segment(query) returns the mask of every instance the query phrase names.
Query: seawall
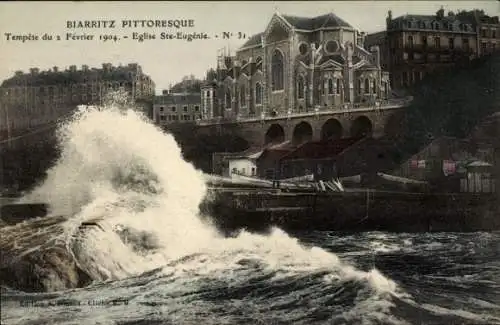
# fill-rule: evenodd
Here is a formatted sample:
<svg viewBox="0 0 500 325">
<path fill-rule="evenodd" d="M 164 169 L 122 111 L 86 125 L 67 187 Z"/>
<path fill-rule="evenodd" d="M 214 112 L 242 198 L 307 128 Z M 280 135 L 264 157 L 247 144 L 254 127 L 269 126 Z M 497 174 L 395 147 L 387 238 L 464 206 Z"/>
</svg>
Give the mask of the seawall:
<svg viewBox="0 0 500 325">
<path fill-rule="evenodd" d="M 498 202 L 493 195 L 410 193 L 370 191 L 365 190 L 331 193 L 287 193 L 276 191 L 216 191 L 210 204 L 205 204 L 204 208 L 214 219 L 217 226 L 224 231 L 231 231 L 243 228 L 254 230 L 264 230 L 272 226 L 277 226 L 289 231 L 306 230 L 355 231 L 372 231 L 415 232 L 440 231 L 461 232 L 500 230 L 500 216 L 498 209 Z"/>
</svg>

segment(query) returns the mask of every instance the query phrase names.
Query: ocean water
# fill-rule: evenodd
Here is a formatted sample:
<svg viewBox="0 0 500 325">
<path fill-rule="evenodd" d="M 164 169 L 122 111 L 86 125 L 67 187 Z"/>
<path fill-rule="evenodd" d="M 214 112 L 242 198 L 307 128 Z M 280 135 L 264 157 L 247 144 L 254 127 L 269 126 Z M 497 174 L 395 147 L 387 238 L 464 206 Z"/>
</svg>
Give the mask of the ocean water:
<svg viewBox="0 0 500 325">
<path fill-rule="evenodd" d="M 206 195 L 204 175 L 182 159 L 181 150 L 172 136 L 164 134 L 131 107 L 115 100 L 104 107 L 82 109 L 68 122 L 61 126 L 59 134 L 62 156 L 49 172 L 45 182 L 22 198 L 22 202 L 49 202 L 53 218 L 64 214 L 65 219 L 49 227 L 30 227 L 29 221 L 22 226 L 37 235 L 28 240 L 16 236 L 20 226 L 8 228 L 19 253 L 35 254 L 51 243 L 62 242 L 80 266 L 94 280 L 88 287 L 44 293 L 29 293 L 1 287 L 1 324 L 315 324 L 500 324 L 500 233 L 446 234 L 442 233 L 414 234 L 316 232 L 289 234 L 274 228 L 267 235 L 244 232 L 227 239 L 199 215 L 198 206 Z M 91 220 L 100 226 L 81 229 L 80 224 Z"/>
</svg>

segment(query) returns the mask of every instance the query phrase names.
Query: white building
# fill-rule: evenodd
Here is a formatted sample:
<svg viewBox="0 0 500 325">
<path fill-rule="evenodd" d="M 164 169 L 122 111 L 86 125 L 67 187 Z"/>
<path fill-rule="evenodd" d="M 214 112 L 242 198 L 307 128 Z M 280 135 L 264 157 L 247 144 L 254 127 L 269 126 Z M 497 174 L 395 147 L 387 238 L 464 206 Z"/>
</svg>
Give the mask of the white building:
<svg viewBox="0 0 500 325">
<path fill-rule="evenodd" d="M 255 153 L 251 153 L 247 155 L 236 156 L 232 157 L 228 157 L 229 169 L 230 177 L 234 177 L 233 175 L 253 176 L 257 176 L 257 166 L 256 161 L 262 152 L 260 151 Z"/>
</svg>

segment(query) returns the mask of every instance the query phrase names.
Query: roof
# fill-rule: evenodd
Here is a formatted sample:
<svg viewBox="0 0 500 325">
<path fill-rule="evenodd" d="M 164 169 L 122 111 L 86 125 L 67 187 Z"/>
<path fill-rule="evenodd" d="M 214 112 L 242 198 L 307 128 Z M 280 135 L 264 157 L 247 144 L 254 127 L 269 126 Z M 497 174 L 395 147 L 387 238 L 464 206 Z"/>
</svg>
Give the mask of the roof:
<svg viewBox="0 0 500 325">
<path fill-rule="evenodd" d="M 341 55 L 337 54 L 335 55 L 327 56 L 323 56 L 319 62 L 318 61 L 318 65 L 320 65 L 330 60 L 332 60 L 342 65 L 346 64 L 345 63 L 345 60 Z"/>
<path fill-rule="evenodd" d="M 229 155 L 228 154 L 225 158 L 228 160 L 246 159 L 250 159 L 255 160 L 253 159 L 258 159 L 263 152 L 263 150 L 261 149 L 251 149 L 249 150 L 245 150 L 245 151 Z"/>
<path fill-rule="evenodd" d="M 391 20 L 390 25 L 390 29 L 418 29 L 441 30 L 446 31 L 465 32 L 474 32 L 473 23 L 463 18 L 461 19 L 456 16 L 448 16 L 438 17 L 435 15 L 403 15 L 395 18 Z M 463 25 L 467 25 L 469 26 L 467 30 L 462 30 Z M 430 24 L 434 22 L 438 24 L 435 28 Z M 412 24 L 410 25 L 406 24 L 409 22 Z"/>
<path fill-rule="evenodd" d="M 365 38 L 364 43 L 367 48 L 374 45 L 382 45 L 385 41 L 387 34 L 387 32 L 385 31 L 381 31 L 376 33 L 368 34 Z"/>
<path fill-rule="evenodd" d="M 249 47 L 254 46 L 261 45 L 261 37 L 264 33 L 262 32 L 251 36 L 243 45 L 241 48 Z"/>
<path fill-rule="evenodd" d="M 268 160 L 277 161 L 282 157 L 294 150 L 295 150 L 296 147 L 289 141 L 285 141 L 277 144 L 271 144 L 266 147 L 259 156 L 258 159 L 262 159 L 266 158 Z"/>
<path fill-rule="evenodd" d="M 58 70 L 57 72 L 53 70 L 47 71 L 40 71 L 37 73 L 27 73 L 16 75 L 3 81 L 1 85 L 3 87 L 8 87 L 25 86 L 26 84 L 29 86 L 45 86 L 66 85 L 84 82 L 87 80 L 96 80 L 104 82 L 123 81 L 131 80 L 130 72 L 136 70 L 136 67 L 124 66 L 113 67 L 113 65 L 110 70 L 104 73 L 103 69 L 90 68 L 86 71 L 82 70 L 68 71 L 70 70 Z"/>
<path fill-rule="evenodd" d="M 487 162 L 481 161 L 475 161 L 468 164 L 467 167 L 492 167 L 493 165 Z"/>
<path fill-rule="evenodd" d="M 341 176 L 347 176 L 365 173 L 382 172 L 393 170 L 399 166 L 401 160 L 404 159 L 403 153 L 391 139 L 385 139 L 365 138 L 354 144 L 339 154 L 337 161 L 337 165 L 338 171 Z"/>
<path fill-rule="evenodd" d="M 322 28 L 333 27 L 345 27 L 352 28 L 352 26 L 348 23 L 333 13 L 330 13 L 323 15 L 311 18 L 312 17 L 302 17 L 287 15 L 281 15 L 285 20 L 293 26 L 298 29 L 311 31 Z"/>
<path fill-rule="evenodd" d="M 199 93 L 173 93 L 165 95 L 155 96 L 154 100 L 154 104 L 163 104 L 167 105 L 171 104 L 175 105 L 176 104 L 200 104 L 201 102 L 201 94 Z"/>
<path fill-rule="evenodd" d="M 340 139 L 332 141 L 313 141 L 305 143 L 297 148 L 297 149 L 282 157 L 281 160 L 310 159 L 322 159 L 331 158 L 335 157 L 352 145 L 360 140 L 359 138 L 348 138 L 344 139 Z"/>
</svg>

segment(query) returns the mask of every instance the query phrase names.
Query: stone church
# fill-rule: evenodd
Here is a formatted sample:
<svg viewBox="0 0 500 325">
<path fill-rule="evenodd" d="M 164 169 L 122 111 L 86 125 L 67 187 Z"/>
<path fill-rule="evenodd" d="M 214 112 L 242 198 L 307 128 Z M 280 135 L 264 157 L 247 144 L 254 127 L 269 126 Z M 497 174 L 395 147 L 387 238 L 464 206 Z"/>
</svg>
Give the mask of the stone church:
<svg viewBox="0 0 500 325">
<path fill-rule="evenodd" d="M 337 110 L 369 105 L 373 105 L 387 98 L 390 92 L 389 85 L 389 74 L 381 70 L 379 48 L 375 47 L 368 50 L 364 48 L 364 33 L 358 31 L 335 14 L 331 13 L 312 18 L 291 16 L 275 13 L 264 32 L 252 36 L 233 56 L 223 54 L 218 56 L 217 78 L 206 82 L 202 88 L 202 109 L 206 118 L 240 119 L 282 116 L 327 110 Z"/>
</svg>

